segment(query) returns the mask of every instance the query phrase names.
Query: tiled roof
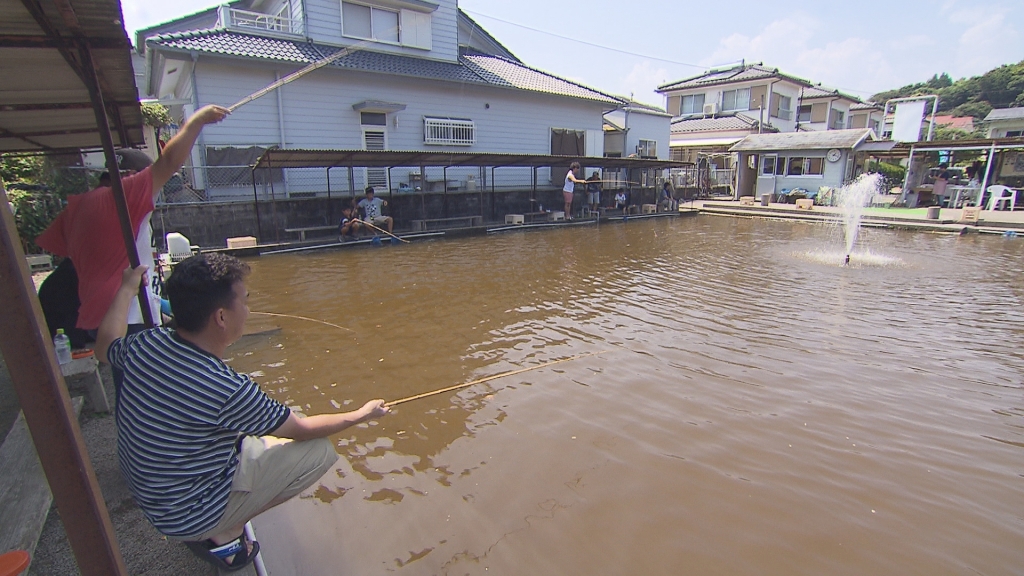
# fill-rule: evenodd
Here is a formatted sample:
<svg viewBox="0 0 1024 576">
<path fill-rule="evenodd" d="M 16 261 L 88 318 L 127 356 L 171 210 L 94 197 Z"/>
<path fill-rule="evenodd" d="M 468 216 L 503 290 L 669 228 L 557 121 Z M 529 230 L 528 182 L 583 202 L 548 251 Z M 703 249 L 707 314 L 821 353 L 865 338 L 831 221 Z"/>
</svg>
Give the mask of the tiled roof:
<svg viewBox="0 0 1024 576">
<path fill-rule="evenodd" d="M 176 33 L 158 36 L 148 39 L 147 44 L 178 50 L 202 52 L 231 56 L 302 63 L 306 64 L 322 58 L 323 54 L 312 45 L 307 43 L 269 37 L 253 36 L 211 29 Z"/>
<path fill-rule="evenodd" d="M 833 148 L 844 149 L 850 149 L 854 148 L 864 141 L 872 138 L 872 131 L 867 129 L 848 129 L 846 130 L 836 130 L 782 133 L 770 134 L 753 134 L 746 137 L 730 149 L 734 152 L 741 151 L 804 150 L 825 150 Z"/>
<path fill-rule="evenodd" d="M 748 130 L 756 127 L 758 121 L 741 114 L 707 117 L 683 118 L 671 121 L 671 133 L 683 133 L 706 132 L 725 131 Z"/>
<path fill-rule="evenodd" d="M 881 110 L 882 106 L 876 103 L 872 102 L 863 102 L 863 101 L 851 105 L 850 108 L 851 111 L 858 110 Z"/>
<path fill-rule="evenodd" d="M 518 89 L 597 101 L 612 104 L 620 104 L 619 100 L 609 95 L 506 59 L 463 49 L 458 62 L 442 62 L 420 58 L 362 50 L 356 50 L 332 62 L 331 67 L 363 71 Z M 171 34 L 150 38 L 147 43 L 152 47 L 191 52 L 202 52 L 235 57 L 302 63 L 311 63 L 341 49 L 299 41 L 244 34 L 217 29 Z"/>
<path fill-rule="evenodd" d="M 1015 108 L 994 109 L 985 117 L 984 121 L 1018 119 L 1024 118 L 1024 107 L 1017 107 Z"/>
<path fill-rule="evenodd" d="M 843 93 L 836 89 L 830 89 L 819 86 L 810 86 L 803 88 L 801 96 L 804 99 L 810 99 L 824 97 L 840 97 L 855 102 L 860 102 L 860 98 Z"/>
<path fill-rule="evenodd" d="M 786 79 L 803 86 L 811 86 L 810 81 L 783 74 L 776 68 L 769 68 L 759 64 L 751 64 L 723 70 L 713 70 L 700 75 L 679 81 L 662 85 L 657 88 L 657 92 L 694 88 L 723 84 L 749 81 L 770 78 Z"/>
</svg>

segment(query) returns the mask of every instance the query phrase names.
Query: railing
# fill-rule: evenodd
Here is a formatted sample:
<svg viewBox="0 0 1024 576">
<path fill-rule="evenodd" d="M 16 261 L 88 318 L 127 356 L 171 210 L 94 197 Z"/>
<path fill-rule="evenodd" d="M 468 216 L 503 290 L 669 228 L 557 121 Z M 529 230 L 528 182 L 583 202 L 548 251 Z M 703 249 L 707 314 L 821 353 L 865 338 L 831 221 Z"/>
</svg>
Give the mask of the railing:
<svg viewBox="0 0 1024 576">
<path fill-rule="evenodd" d="M 246 28 L 264 31 L 292 34 L 302 34 L 302 22 L 297 19 L 237 9 L 222 7 L 221 20 L 227 28 Z"/>
</svg>

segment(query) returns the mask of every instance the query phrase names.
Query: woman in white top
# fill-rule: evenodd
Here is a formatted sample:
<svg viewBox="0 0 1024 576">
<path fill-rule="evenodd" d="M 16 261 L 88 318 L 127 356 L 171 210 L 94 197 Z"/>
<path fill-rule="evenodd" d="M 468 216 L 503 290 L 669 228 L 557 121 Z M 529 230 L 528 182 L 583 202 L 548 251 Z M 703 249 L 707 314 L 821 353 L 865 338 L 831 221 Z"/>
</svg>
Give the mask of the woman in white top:
<svg viewBox="0 0 1024 576">
<path fill-rule="evenodd" d="M 572 162 L 566 175 L 563 188 L 564 206 L 565 216 L 567 220 L 572 220 L 571 213 L 574 188 L 575 183 L 586 184 L 586 180 L 582 179 L 576 177 L 575 172 L 581 169 L 579 162 Z"/>
</svg>

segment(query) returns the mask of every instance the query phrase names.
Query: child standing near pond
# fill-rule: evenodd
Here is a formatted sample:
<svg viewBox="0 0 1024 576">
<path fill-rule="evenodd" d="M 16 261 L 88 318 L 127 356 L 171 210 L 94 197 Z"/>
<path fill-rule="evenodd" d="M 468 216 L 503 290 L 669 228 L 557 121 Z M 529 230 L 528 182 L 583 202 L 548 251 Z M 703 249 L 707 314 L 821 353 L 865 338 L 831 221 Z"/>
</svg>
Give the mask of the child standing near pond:
<svg viewBox="0 0 1024 576">
<path fill-rule="evenodd" d="M 573 197 L 575 183 L 586 184 L 586 181 L 577 177 L 575 173 L 581 169 L 580 163 L 575 161 L 570 164 L 569 169 L 566 175 L 563 188 L 564 205 L 565 219 L 571 220 Z"/>
</svg>

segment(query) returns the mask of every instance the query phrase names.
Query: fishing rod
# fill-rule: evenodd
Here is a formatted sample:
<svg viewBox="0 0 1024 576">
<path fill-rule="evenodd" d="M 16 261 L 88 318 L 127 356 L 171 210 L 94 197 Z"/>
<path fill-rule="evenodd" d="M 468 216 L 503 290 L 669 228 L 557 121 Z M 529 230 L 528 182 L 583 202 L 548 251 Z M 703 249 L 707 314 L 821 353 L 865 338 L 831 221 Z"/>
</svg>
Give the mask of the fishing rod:
<svg viewBox="0 0 1024 576">
<path fill-rule="evenodd" d="M 302 316 L 278 313 L 262 312 L 250 311 L 250 314 L 263 315 L 277 317 L 283 317 L 303 320 L 320 323 L 326 325 L 348 331 L 354 332 L 354 330 L 329 322 L 312 318 Z"/>
<path fill-rule="evenodd" d="M 530 371 L 553 365 L 576 360 L 586 357 L 604 354 L 606 351 L 582 354 L 558 360 L 546 362 L 538 365 L 493 375 L 466 383 L 448 387 L 403 398 L 384 403 L 386 407 L 390 407 L 412 401 L 433 396 L 447 392 L 457 390 L 489 381 Z"/>
<path fill-rule="evenodd" d="M 355 221 L 360 222 L 370 227 L 391 237 L 405 243 L 410 243 L 409 241 L 404 239 L 397 236 L 392 233 L 382 229 L 367 221 L 356 218 Z"/>
<path fill-rule="evenodd" d="M 318 60 L 298 70 L 279 79 L 226 108 L 231 112 L 233 112 L 242 106 L 272 92 L 278 88 L 296 80 L 309 73 L 325 66 L 343 57 L 353 53 L 369 45 L 371 42 L 365 40 L 351 46 L 341 49 L 336 52 Z"/>
</svg>

